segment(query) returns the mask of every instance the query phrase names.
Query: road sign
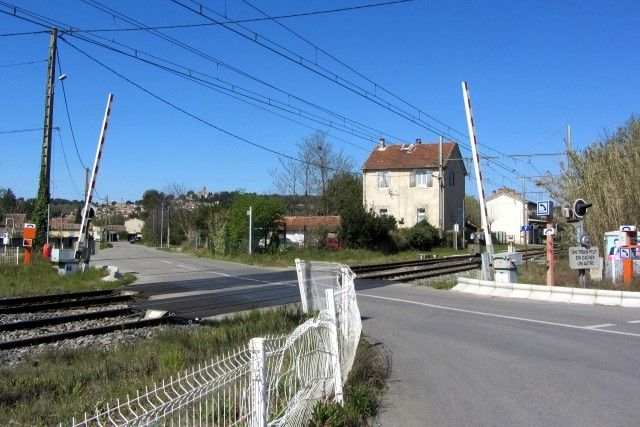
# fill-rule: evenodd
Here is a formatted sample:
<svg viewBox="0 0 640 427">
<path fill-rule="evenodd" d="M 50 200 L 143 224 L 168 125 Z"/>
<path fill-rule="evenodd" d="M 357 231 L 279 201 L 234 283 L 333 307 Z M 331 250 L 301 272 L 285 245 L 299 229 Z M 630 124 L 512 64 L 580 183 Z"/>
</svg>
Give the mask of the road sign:
<svg viewBox="0 0 640 427">
<path fill-rule="evenodd" d="M 599 268 L 599 249 L 596 247 L 589 248 L 579 247 L 569 247 L 569 264 L 571 269 L 584 269 Z"/>
<path fill-rule="evenodd" d="M 23 247 L 32 247 L 32 243 L 33 239 L 31 238 L 23 238 Z"/>
<path fill-rule="evenodd" d="M 637 231 L 637 227 L 634 225 L 622 225 L 624 226 L 620 226 L 620 231 Z"/>
<path fill-rule="evenodd" d="M 547 200 L 545 201 L 538 201 L 537 204 L 537 215 L 540 216 L 548 216 L 552 214 L 553 207 L 553 203 L 551 201 Z"/>
<path fill-rule="evenodd" d="M 532 231 L 532 226 L 530 225 L 524 225 L 526 226 L 521 226 L 521 231 L 528 232 Z"/>
<path fill-rule="evenodd" d="M 555 235 L 555 229 L 553 228 L 545 228 L 543 232 L 543 234 L 547 236 L 551 236 Z"/>
<path fill-rule="evenodd" d="M 620 258 L 623 259 L 629 259 L 633 257 L 631 248 L 620 248 Z"/>
</svg>

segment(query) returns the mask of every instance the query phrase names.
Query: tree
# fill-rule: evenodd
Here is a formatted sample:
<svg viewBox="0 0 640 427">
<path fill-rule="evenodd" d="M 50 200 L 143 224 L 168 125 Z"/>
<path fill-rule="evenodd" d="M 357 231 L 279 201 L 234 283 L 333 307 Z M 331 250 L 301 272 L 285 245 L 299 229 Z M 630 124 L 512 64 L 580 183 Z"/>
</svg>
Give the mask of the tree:
<svg viewBox="0 0 640 427">
<path fill-rule="evenodd" d="M 18 205 L 18 201 L 16 197 L 11 188 L 3 189 L 5 188 L 0 188 L 0 215 L 8 213 L 16 213 Z"/>
<path fill-rule="evenodd" d="M 298 149 L 297 159 L 280 159 L 282 169 L 270 171 L 275 186 L 283 195 L 288 191 L 293 195 L 303 194 L 305 198 L 305 215 L 321 213 L 328 216 L 330 208 L 327 191 L 330 180 L 338 173 L 350 172 L 353 167 L 353 161 L 341 151 L 336 152 L 332 143 L 327 140 L 327 135 L 321 131 L 317 131 L 304 139 L 297 145 Z M 321 196 L 321 206 L 313 206 L 313 196 Z"/>
<path fill-rule="evenodd" d="M 143 240 L 146 242 L 152 242 L 156 245 L 159 245 L 161 241 L 161 233 L 163 233 L 167 225 L 165 222 L 169 219 L 165 217 L 168 213 L 169 198 L 163 193 L 153 189 L 150 189 L 144 192 L 140 204 L 142 205 L 144 218 L 145 223 L 142 230 Z"/>
<path fill-rule="evenodd" d="M 482 222 L 481 217 L 480 203 L 477 198 L 467 195 L 465 195 L 465 203 L 464 207 L 465 213 L 465 222 L 468 221 L 480 227 Z"/>
<path fill-rule="evenodd" d="M 372 250 L 379 250 L 385 252 L 390 252 L 395 250 L 393 240 L 390 235 L 391 231 L 396 229 L 397 223 L 394 217 L 389 215 L 378 216 L 373 210 L 366 210 L 362 203 L 345 207 L 341 213 L 341 226 L 338 234 L 340 239 L 345 246 L 353 248 L 360 248 Z"/>
<path fill-rule="evenodd" d="M 254 234 L 254 240 L 259 240 L 262 236 L 266 238 L 274 234 L 277 236 L 278 231 L 282 228 L 285 205 L 279 197 L 273 197 L 259 196 L 254 194 L 238 193 L 234 199 L 230 214 L 229 223 L 229 232 L 233 251 L 238 252 L 248 247 L 249 217 L 247 213 L 251 206 Z"/>
<path fill-rule="evenodd" d="M 567 147 L 567 161 L 561 163 L 560 177 L 549 174 L 539 182 L 558 204 L 572 206 L 574 201 L 579 198 L 593 204 L 584 219 L 585 233 L 591 236 L 592 241 L 599 244 L 601 251 L 604 251 L 602 236 L 605 232 L 619 229 L 620 225 L 640 223 L 640 212 L 637 206 L 637 196 L 640 192 L 640 182 L 635 179 L 629 179 L 631 173 L 640 169 L 640 117 L 633 115 L 625 124 L 612 133 L 606 133 L 602 140 L 596 140 L 584 151 L 575 151 Z M 565 221 L 557 215 L 554 219 L 560 222 Z M 572 227 L 568 228 L 573 232 Z"/>
<path fill-rule="evenodd" d="M 327 201 L 328 209 L 327 215 L 339 215 L 346 208 L 354 205 L 363 204 L 363 198 L 362 179 L 360 175 L 342 172 L 335 174 L 329 181 L 325 193 L 325 197 Z"/>
<path fill-rule="evenodd" d="M 168 192 L 172 197 L 173 201 L 171 205 L 172 217 L 172 225 L 178 228 L 180 241 L 185 239 L 189 242 L 195 241 L 199 234 L 195 209 L 187 203 L 187 196 L 188 192 L 184 186 L 179 184 L 174 183 L 169 185 Z"/>
</svg>

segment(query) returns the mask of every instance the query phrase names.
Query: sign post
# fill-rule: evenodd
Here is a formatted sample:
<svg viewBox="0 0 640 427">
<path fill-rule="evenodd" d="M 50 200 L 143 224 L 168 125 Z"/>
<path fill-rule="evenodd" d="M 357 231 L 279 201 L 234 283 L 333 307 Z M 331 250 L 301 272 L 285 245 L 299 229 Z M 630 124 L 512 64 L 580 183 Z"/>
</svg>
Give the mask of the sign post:
<svg viewBox="0 0 640 427">
<path fill-rule="evenodd" d="M 553 203 L 549 200 L 537 202 L 537 216 L 547 216 L 547 223 L 545 231 L 546 239 L 546 251 L 548 268 L 547 273 L 547 286 L 554 286 L 554 276 L 555 272 L 554 263 L 554 254 L 553 250 L 554 242 L 553 215 Z"/>
</svg>

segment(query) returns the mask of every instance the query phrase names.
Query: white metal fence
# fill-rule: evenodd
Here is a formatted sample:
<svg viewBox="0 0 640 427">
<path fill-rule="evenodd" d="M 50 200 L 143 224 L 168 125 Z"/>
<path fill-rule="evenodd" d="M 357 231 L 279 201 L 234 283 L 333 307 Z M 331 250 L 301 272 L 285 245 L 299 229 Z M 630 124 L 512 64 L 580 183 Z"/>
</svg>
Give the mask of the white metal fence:
<svg viewBox="0 0 640 427">
<path fill-rule="evenodd" d="M 316 402 L 328 399 L 342 402 L 342 386 L 352 366 L 361 331 L 361 321 L 354 290 L 354 274 L 348 267 L 332 263 L 307 262 L 296 259 L 296 265 L 303 308 L 307 311 L 318 310 L 318 315 L 295 329 L 290 335 L 252 339 L 246 347 L 165 381 L 137 394 L 96 410 L 95 414 L 85 414 L 83 421 L 72 420 L 71 426 L 258 426 L 306 426 Z"/>
<path fill-rule="evenodd" d="M 20 247 L 10 247 L 4 246 L 0 251 L 0 264 L 12 264 L 19 265 L 19 259 Z"/>
</svg>

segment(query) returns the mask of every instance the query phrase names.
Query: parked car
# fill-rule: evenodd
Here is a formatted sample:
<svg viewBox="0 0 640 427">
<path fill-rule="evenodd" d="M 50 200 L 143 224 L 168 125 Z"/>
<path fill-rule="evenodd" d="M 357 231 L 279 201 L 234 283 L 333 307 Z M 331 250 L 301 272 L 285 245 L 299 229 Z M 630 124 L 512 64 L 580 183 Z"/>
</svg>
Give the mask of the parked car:
<svg viewBox="0 0 640 427">
<path fill-rule="evenodd" d="M 139 236 L 135 236 L 130 239 L 130 243 L 133 244 L 138 242 L 142 240 L 143 239 Z"/>
<path fill-rule="evenodd" d="M 337 238 L 338 237 L 331 235 L 327 235 L 329 236 L 326 236 L 323 242 L 325 247 L 336 250 L 338 250 L 342 248 L 342 246 L 340 242 Z"/>
</svg>

